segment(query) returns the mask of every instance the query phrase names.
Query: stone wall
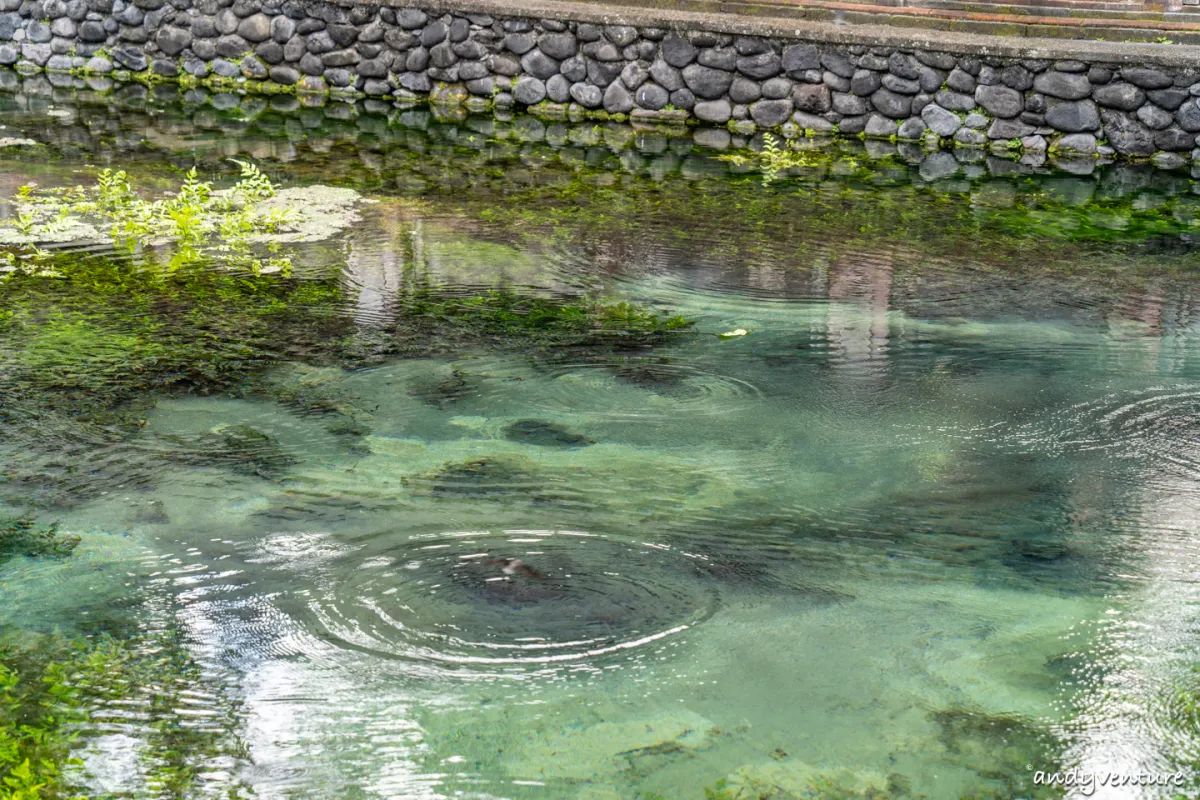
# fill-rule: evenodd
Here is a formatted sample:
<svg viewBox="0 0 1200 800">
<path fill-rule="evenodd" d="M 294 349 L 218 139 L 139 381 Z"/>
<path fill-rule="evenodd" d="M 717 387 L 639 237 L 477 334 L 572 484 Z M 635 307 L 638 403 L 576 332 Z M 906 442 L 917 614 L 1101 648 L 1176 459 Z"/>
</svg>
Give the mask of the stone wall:
<svg viewBox="0 0 1200 800">
<path fill-rule="evenodd" d="M 848 135 L 921 142 L 928 146 L 1153 157 L 1164 166 L 1180 166 L 1200 154 L 1200 60 L 1188 60 L 1198 48 L 1180 46 L 1169 59 L 1092 42 L 1086 61 L 1077 57 L 1079 45 L 1060 42 L 1057 55 L 1011 43 L 999 48 L 942 34 L 947 41 L 903 42 L 865 30 L 851 36 L 775 29 L 663 16 L 656 25 L 632 24 L 569 8 L 538 16 L 499 15 L 486 5 L 445 8 L 274 0 L 0 0 L 0 63 L 27 74 L 41 70 L 109 75 L 119 80 L 177 80 L 259 92 L 355 93 L 406 104 L 423 99 L 480 110 L 492 107 L 534 107 L 539 114 L 579 120 L 593 117 L 726 126 L 742 134 L 768 129 L 784 136 Z"/>
</svg>

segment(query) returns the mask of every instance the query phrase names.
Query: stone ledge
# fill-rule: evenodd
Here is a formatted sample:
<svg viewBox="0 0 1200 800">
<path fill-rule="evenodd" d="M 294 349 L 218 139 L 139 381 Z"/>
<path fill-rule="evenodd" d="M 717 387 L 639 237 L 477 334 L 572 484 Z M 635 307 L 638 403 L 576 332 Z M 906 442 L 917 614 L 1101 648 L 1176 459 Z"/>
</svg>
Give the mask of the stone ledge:
<svg viewBox="0 0 1200 800">
<path fill-rule="evenodd" d="M 734 15 L 721 12 L 629 7 L 625 5 L 551 0 L 338 0 L 338 5 L 351 6 L 417 7 L 436 13 L 480 13 L 513 17 L 688 30 L 700 29 L 723 33 L 794 39 L 835 44 L 875 46 L 942 51 L 965 55 L 1062 60 L 1098 61 L 1122 64 L 1149 63 L 1176 68 L 1200 65 L 1200 45 L 1073 40 L 1054 37 L 1014 37 L 958 31 L 903 28 L 896 25 L 870 23 L 847 25 L 781 16 Z M 1082 25 L 1082 20 L 1068 19 L 1063 22 Z M 1043 17 L 1038 24 L 1052 28 Z M 1093 20 L 1109 27 L 1112 21 Z M 830 11 L 814 5 L 813 10 Z M 762 6 L 765 12 L 775 6 Z M 890 21 L 897 17 L 894 8 Z"/>
</svg>

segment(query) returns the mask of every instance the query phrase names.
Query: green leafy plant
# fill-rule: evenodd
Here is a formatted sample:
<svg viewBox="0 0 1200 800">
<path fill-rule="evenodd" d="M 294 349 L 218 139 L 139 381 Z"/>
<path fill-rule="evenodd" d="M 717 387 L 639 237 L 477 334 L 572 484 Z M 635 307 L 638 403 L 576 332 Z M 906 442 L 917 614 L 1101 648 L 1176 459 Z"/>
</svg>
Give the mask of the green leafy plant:
<svg viewBox="0 0 1200 800">
<path fill-rule="evenodd" d="M 73 224 L 95 224 L 106 231 L 114 245 L 137 255 L 170 245 L 171 253 L 167 265 L 173 271 L 187 264 L 216 260 L 234 269 L 247 269 L 255 273 L 285 273 L 291 270 L 290 260 L 277 254 L 278 246 L 267 244 L 268 258 L 255 254 L 254 243 L 264 235 L 275 232 L 290 219 L 291 209 L 275 208 L 259 211 L 256 205 L 274 196 L 277 187 L 252 163 L 233 160 L 241 169 L 240 181 L 230 190 L 218 193 L 210 182 L 200 180 L 194 167 L 188 171 L 178 192 L 153 202 L 143 199 L 131 184 L 125 171 L 105 169 L 99 173 L 94 186 L 40 190 L 33 184 L 21 187 L 16 195 L 17 215 L 10 225 L 24 237 L 23 252 L 27 261 L 36 261 L 44 255 L 36 242 Z"/>
</svg>

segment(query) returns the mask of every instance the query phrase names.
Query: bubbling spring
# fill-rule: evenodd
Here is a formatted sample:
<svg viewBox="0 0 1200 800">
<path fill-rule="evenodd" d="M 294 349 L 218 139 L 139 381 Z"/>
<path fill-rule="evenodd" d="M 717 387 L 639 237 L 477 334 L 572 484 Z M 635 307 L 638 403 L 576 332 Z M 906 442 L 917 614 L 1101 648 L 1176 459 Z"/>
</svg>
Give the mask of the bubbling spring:
<svg viewBox="0 0 1200 800">
<path fill-rule="evenodd" d="M 359 560 L 357 569 L 331 567 L 327 574 L 340 576 L 294 598 L 314 632 L 353 648 L 433 667 L 437 672 L 473 677 L 515 674 L 561 666 L 589 669 L 644 657 L 665 639 L 684 633 L 713 615 L 720 605 L 714 588 L 688 557 L 664 546 L 579 531 L 507 530 L 498 532 L 456 532 L 414 536 L 366 558 L 360 551 L 344 557 Z"/>
</svg>

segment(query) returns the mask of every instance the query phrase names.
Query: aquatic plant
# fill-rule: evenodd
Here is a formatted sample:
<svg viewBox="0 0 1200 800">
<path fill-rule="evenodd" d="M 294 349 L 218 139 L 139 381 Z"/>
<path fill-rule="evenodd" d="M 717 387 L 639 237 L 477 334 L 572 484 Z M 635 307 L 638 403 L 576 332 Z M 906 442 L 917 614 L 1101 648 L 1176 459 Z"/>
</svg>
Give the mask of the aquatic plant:
<svg viewBox="0 0 1200 800">
<path fill-rule="evenodd" d="M 601 300 L 579 297 L 547 297 L 521 294 L 509 289 L 495 289 L 468 295 L 440 292 L 431 287 L 422 287 L 403 298 L 403 310 L 408 321 L 435 325 L 440 335 L 455 334 L 502 340 L 520 339 L 530 344 L 568 344 L 607 343 L 648 344 L 689 329 L 694 323 L 681 316 L 662 313 L 625 301 Z"/>
<path fill-rule="evenodd" d="M 80 537 L 73 535 L 59 533 L 57 520 L 45 526 L 38 526 L 36 516 L 28 515 L 8 520 L 0 520 L 0 563 L 17 556 L 37 557 L 41 556 L 60 557 L 68 555 L 80 544 Z"/>
<path fill-rule="evenodd" d="M 977 773 L 987 783 L 974 793 L 978 799 L 1052 798 L 1062 796 L 1061 787 L 1035 785 L 1033 781 L 1034 771 L 1027 766 L 1031 764 L 1046 772 L 1056 771 L 1059 763 L 1057 755 L 1059 751 L 1049 730 L 1021 717 L 1004 714 L 992 714 L 964 708 L 947 708 L 932 713 L 928 716 L 939 728 L 939 738 L 952 761 Z"/>
<path fill-rule="evenodd" d="M 214 261 L 230 268 L 250 270 L 255 274 L 290 272 L 290 258 L 278 255 L 279 243 L 268 242 L 265 249 L 271 254 L 264 258 L 252 253 L 252 245 L 261 237 L 278 231 L 294 212 L 285 208 L 259 208 L 259 204 L 275 195 L 277 187 L 252 163 L 230 159 L 242 169 L 240 179 L 229 191 L 216 191 L 211 182 L 199 180 L 195 167 L 189 170 L 178 192 L 153 201 L 146 200 L 133 188 L 125 171 L 101 170 L 94 185 L 41 189 L 30 183 L 20 188 L 14 200 L 17 214 L 11 225 L 18 235 L 8 237 L 10 243 L 22 246 L 25 258 L 7 257 L 8 266 L 18 269 L 42 269 L 50 253 L 38 243 L 102 238 L 132 253 L 144 254 L 171 244 L 170 269 L 202 261 Z"/>
</svg>

